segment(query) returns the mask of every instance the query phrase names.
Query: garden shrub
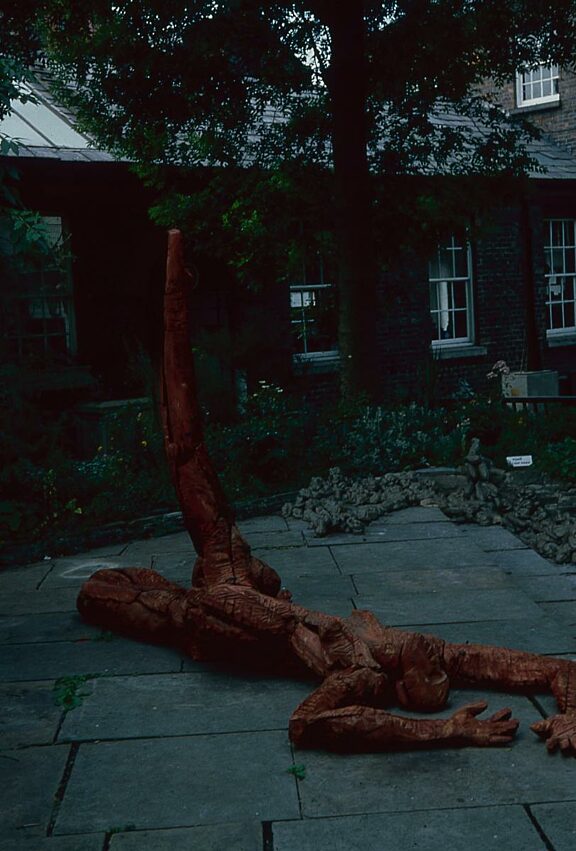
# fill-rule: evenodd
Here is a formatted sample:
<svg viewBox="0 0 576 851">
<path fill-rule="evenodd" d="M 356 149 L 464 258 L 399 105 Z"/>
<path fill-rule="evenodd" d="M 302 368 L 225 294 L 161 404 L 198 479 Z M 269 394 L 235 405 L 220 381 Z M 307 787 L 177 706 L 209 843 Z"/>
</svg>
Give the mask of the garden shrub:
<svg viewBox="0 0 576 851">
<path fill-rule="evenodd" d="M 467 418 L 441 408 L 433 409 L 413 403 L 407 406 L 392 410 L 381 407 L 368 407 L 350 424 L 344 447 L 344 460 L 352 471 L 382 473 L 423 466 L 453 464 L 461 457 L 469 423 Z"/>
<path fill-rule="evenodd" d="M 576 440 L 572 437 L 567 437 L 563 440 L 549 445 L 544 449 L 540 463 L 540 467 L 546 472 L 553 477 L 576 482 Z"/>
<path fill-rule="evenodd" d="M 228 496 L 233 502 L 271 493 L 300 489 L 314 476 L 325 476 L 332 467 L 340 467 L 345 474 L 378 475 L 430 465 L 459 465 L 473 435 L 480 438 L 482 451 L 502 467 L 508 454 L 533 454 L 538 469 L 568 481 L 576 481 L 576 412 L 566 408 L 548 413 L 518 412 L 493 400 L 460 400 L 447 407 L 431 408 L 413 403 L 403 407 L 368 406 L 365 401 L 317 409 L 308 407 L 271 383 L 262 382 L 248 399 L 243 415 L 235 422 L 223 424 L 206 417 L 205 428 L 207 447 Z M 164 456 L 162 433 L 154 412 L 114 415 L 110 424 L 107 446 L 88 459 L 75 458 L 68 443 L 70 424 L 64 416 L 39 411 L 32 403 L 24 401 L 9 414 L 0 414 L 0 427 L 4 433 L 0 451 L 0 541 L 47 540 L 69 532 L 178 507 Z"/>
</svg>

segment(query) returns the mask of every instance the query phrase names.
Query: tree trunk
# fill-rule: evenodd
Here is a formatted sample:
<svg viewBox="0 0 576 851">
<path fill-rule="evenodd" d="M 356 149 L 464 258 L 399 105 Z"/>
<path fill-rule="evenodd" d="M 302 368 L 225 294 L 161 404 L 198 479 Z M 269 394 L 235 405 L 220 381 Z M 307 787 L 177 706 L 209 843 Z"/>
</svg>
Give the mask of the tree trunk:
<svg viewBox="0 0 576 851">
<path fill-rule="evenodd" d="M 376 311 L 377 269 L 373 228 L 372 196 L 367 154 L 367 79 L 366 28 L 363 2 L 335 5 L 330 9 L 329 24 L 331 36 L 331 60 L 328 82 L 333 118 L 333 149 L 336 195 L 336 230 L 338 253 L 339 339 L 342 362 L 342 391 L 346 399 L 364 392 L 373 398 L 377 387 L 378 368 L 376 358 Z"/>
</svg>

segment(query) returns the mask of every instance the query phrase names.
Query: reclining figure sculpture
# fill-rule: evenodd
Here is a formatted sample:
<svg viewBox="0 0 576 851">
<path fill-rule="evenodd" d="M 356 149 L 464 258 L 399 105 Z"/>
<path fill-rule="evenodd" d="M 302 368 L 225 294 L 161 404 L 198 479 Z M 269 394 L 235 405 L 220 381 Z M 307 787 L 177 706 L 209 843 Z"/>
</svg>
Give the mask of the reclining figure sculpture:
<svg viewBox="0 0 576 851">
<path fill-rule="evenodd" d="M 255 557 L 240 534 L 209 459 L 203 440 L 190 345 L 187 299 L 189 290 L 179 231 L 170 231 L 165 296 L 165 335 L 163 368 L 162 409 L 166 450 L 186 526 L 198 554 L 189 591 L 146 569 L 99 570 L 81 587 L 77 609 L 87 621 L 141 640 L 175 645 L 194 659 L 245 665 L 293 676 L 306 671 L 321 681 L 318 687 L 296 708 L 289 722 L 290 739 L 298 746 L 350 751 L 377 751 L 439 746 L 494 746 L 510 744 L 518 725 L 506 708 L 483 720 L 477 717 L 488 705 L 483 701 L 467 705 L 446 718 L 418 718 L 393 715 L 386 708 L 397 703 L 410 710 L 434 712 L 446 706 L 450 687 L 484 687 L 520 691 L 552 691 L 560 713 L 531 726 L 547 743 L 548 749 L 576 755 L 576 662 L 496 647 L 468 644 L 450 644 L 438 638 L 385 627 L 368 611 L 355 611 L 348 619 L 318 613 L 292 603 L 274 570 Z"/>
</svg>

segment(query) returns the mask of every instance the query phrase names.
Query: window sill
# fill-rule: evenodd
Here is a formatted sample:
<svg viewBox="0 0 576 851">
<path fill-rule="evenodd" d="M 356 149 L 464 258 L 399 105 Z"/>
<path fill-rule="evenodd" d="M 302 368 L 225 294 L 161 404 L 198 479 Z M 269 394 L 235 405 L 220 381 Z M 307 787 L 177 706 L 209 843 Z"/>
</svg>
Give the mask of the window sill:
<svg viewBox="0 0 576 851">
<path fill-rule="evenodd" d="M 542 111 L 558 109 L 561 105 L 560 99 L 558 97 L 557 99 L 538 103 L 528 103 L 521 105 L 515 107 L 509 111 L 509 115 L 516 115 Z"/>
<path fill-rule="evenodd" d="M 546 340 L 548 348 L 555 348 L 565 346 L 572 346 L 576 345 L 576 329 L 562 333 L 549 333 L 548 331 Z"/>
<path fill-rule="evenodd" d="M 292 356 L 292 361 L 295 374 L 301 375 L 306 374 L 321 374 L 334 372 L 338 371 L 340 364 L 340 353 L 337 351 L 306 354 L 296 354 Z"/>
<path fill-rule="evenodd" d="M 487 355 L 487 347 L 470 344 L 461 344 L 463 345 L 437 346 L 433 346 L 432 351 L 433 357 L 440 360 L 449 359 L 481 357 Z"/>
</svg>

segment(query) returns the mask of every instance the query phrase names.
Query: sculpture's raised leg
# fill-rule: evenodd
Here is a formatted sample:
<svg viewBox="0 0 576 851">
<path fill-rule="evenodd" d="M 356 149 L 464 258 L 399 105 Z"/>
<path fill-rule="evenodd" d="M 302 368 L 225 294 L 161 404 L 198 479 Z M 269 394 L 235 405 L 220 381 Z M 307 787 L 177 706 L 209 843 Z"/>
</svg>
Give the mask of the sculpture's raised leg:
<svg viewBox="0 0 576 851">
<path fill-rule="evenodd" d="M 224 583 L 248 585 L 276 597 L 280 589 L 280 579 L 274 570 L 251 555 L 250 548 L 240 533 L 205 446 L 197 397 L 189 320 L 190 276 L 184 265 L 181 231 L 171 230 L 168 236 L 168 248 L 164 307 L 164 338 L 161 392 L 161 408 L 166 454 L 185 524 L 198 555 L 193 574 L 193 584 L 199 586 Z"/>
</svg>

